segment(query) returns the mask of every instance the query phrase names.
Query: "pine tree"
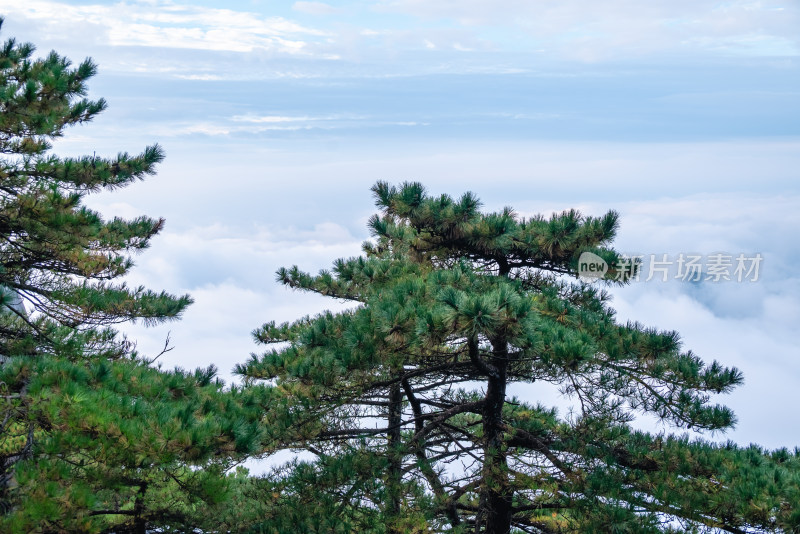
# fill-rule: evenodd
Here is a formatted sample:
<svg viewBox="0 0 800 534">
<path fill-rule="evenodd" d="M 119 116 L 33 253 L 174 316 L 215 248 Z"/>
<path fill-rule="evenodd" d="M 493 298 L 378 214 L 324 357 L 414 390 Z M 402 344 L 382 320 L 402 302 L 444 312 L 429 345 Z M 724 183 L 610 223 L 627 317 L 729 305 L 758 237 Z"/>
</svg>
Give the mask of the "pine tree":
<svg viewBox="0 0 800 534">
<path fill-rule="evenodd" d="M 336 261 L 333 269 L 312 276 L 296 268 L 279 270 L 277 279 L 291 287 L 358 303 L 352 311 L 325 314 L 282 325 L 268 323 L 254 333 L 260 342 L 282 344 L 236 369 L 251 382 L 266 380 L 295 407 L 287 425 L 295 430 L 294 446 L 317 454 L 317 462 L 296 464 L 297 472 L 320 472 L 314 489 L 336 502 L 329 513 L 381 512 L 368 531 L 385 532 L 424 531 L 487 532 L 800 532 L 800 451 L 772 451 L 636 431 L 630 425 L 636 413 L 652 414 L 674 427 L 719 432 L 736 423 L 728 407 L 711 404 L 711 395 L 728 392 L 743 381 L 739 370 L 706 363 L 690 351 L 682 351 L 678 334 L 615 321 L 607 292 L 575 278 L 580 254 L 591 251 L 611 265 L 605 283 L 625 283 L 637 269 L 610 248 L 618 223 L 614 211 L 595 219 L 573 211 L 546 217 L 520 218 L 511 208 L 485 215 L 474 195 L 430 197 L 417 182 L 395 187 L 380 182 L 372 189 L 382 213 L 369 220 L 375 241 L 364 244 L 365 256 Z M 575 412 L 560 417 L 554 409 L 512 397 L 507 388 L 536 382 L 554 383 L 575 400 Z"/>
<path fill-rule="evenodd" d="M 181 524 L 183 512 L 200 503 L 217 501 L 225 495 L 226 482 L 222 474 L 236 454 L 255 451 L 261 431 L 252 420 L 264 409 L 253 392 L 224 391 L 222 383 L 214 379 L 215 369 L 163 372 L 150 366 L 112 326 L 123 321 L 142 321 L 148 325 L 178 318 L 192 300 L 118 282 L 132 267 L 131 255 L 146 248 L 163 227 L 164 220 L 145 217 L 106 220 L 82 204 L 88 194 L 124 187 L 153 174 L 164 153 L 157 144 L 134 156 L 123 152 L 112 158 L 97 157 L 61 158 L 50 153 L 51 143 L 69 127 L 88 122 L 106 108 L 106 101 L 86 99 L 86 83 L 97 71 L 90 59 L 75 66 L 54 52 L 34 59 L 34 46 L 8 40 L 0 48 L 0 307 L 0 505 L 1 532 L 144 532 L 148 525 Z"/>
</svg>

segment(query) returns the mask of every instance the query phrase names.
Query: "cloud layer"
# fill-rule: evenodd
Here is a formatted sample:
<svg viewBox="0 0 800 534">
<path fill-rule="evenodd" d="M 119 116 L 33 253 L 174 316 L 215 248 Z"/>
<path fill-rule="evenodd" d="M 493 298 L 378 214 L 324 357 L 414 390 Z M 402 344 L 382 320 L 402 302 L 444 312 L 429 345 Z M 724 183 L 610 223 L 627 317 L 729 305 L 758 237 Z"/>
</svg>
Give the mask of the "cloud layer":
<svg viewBox="0 0 800 534">
<path fill-rule="evenodd" d="M 800 403 L 796 324 L 800 318 L 799 253 L 796 234 L 800 204 L 800 69 L 798 59 L 799 6 L 793 2 L 581 0 L 491 3 L 474 0 L 387 0 L 371 2 L 229 2 L 222 8 L 168 0 L 90 1 L 0 0 L 4 35 L 34 42 L 43 54 L 52 48 L 76 60 L 92 55 L 101 72 L 90 84 L 90 96 L 107 98 L 111 107 L 102 117 L 55 142 L 61 156 L 141 151 L 147 143 L 160 142 L 168 154 L 156 177 L 121 191 L 91 197 L 88 202 L 108 216 L 165 216 L 167 228 L 137 260 L 131 282 L 194 296 L 196 301 L 182 321 L 154 329 L 125 327 L 146 354 L 158 353 L 169 330 L 175 349 L 160 359 L 167 366 L 217 365 L 225 376 L 254 349 L 249 333 L 267 320 L 289 320 L 343 304 L 287 290 L 274 283 L 275 268 L 294 264 L 311 271 L 329 266 L 335 258 L 358 254 L 373 206 L 368 188 L 377 180 L 420 180 L 435 193 L 474 191 L 491 211 L 511 204 L 523 215 L 577 207 L 593 215 L 617 208 L 623 218 L 617 247 L 633 254 L 763 253 L 763 277 L 756 283 L 641 282 L 614 292 L 619 317 L 682 333 L 686 348 L 744 370 L 747 383 L 727 399 L 741 417 L 733 439 L 772 446 L 800 444 L 800 418 L 789 408 Z M 552 391 L 527 390 L 514 392 L 568 405 Z"/>
</svg>

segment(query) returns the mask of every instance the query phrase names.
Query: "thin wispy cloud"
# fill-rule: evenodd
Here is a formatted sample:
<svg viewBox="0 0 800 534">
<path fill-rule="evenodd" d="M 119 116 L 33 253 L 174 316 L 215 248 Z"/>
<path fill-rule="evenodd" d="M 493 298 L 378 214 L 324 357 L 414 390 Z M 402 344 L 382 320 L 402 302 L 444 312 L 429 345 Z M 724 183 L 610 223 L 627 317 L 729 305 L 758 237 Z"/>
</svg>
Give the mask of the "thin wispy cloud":
<svg viewBox="0 0 800 534">
<path fill-rule="evenodd" d="M 30 0 L 23 3 L 16 2 L 2 7 L 7 15 L 25 17 L 41 23 L 41 30 L 55 32 L 86 31 L 88 27 L 100 41 L 111 46 L 133 46 L 239 52 L 262 50 L 292 55 L 309 53 L 309 44 L 330 37 L 327 32 L 303 26 L 281 17 L 265 16 L 250 12 L 177 4 L 165 1 L 143 2 L 123 2 L 112 5 L 94 4 L 78 5 L 42 0 Z"/>
</svg>

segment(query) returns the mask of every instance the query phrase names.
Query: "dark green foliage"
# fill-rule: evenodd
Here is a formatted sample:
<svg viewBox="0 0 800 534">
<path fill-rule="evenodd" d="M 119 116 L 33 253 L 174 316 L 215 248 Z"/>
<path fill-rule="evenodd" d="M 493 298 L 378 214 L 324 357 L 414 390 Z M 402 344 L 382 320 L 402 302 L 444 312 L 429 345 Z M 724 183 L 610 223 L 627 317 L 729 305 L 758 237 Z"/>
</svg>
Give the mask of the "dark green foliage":
<svg viewBox="0 0 800 534">
<path fill-rule="evenodd" d="M 106 108 L 105 100 L 86 100 L 86 82 L 97 70 L 89 59 L 74 67 L 55 53 L 34 60 L 33 46 L 8 40 L 0 49 L 0 336 L 0 532 L 142 532 L 151 525 L 185 528 L 195 506 L 216 504 L 228 494 L 224 471 L 237 456 L 256 452 L 263 432 L 255 422 L 264 410 L 259 390 L 225 392 L 213 370 L 163 372 L 149 366 L 111 326 L 118 322 L 140 320 L 149 325 L 177 318 L 192 300 L 117 282 L 133 266 L 130 255 L 147 247 L 150 239 L 163 228 L 164 220 L 146 218 L 106 220 L 82 204 L 87 194 L 123 187 L 154 173 L 164 154 L 157 144 L 138 155 L 120 154 L 115 157 L 60 158 L 48 153 L 52 142 L 68 127 L 88 121 Z"/>
<path fill-rule="evenodd" d="M 351 312 L 324 314 L 281 326 L 269 323 L 254 333 L 259 342 L 285 344 L 236 368 L 248 380 L 275 379 L 274 387 L 301 416 L 290 420 L 295 446 L 317 454 L 317 463 L 296 465 L 293 476 L 310 468 L 321 474 L 313 489 L 366 517 L 376 509 L 383 514 L 370 525 L 386 524 L 388 532 L 404 532 L 404 518 L 425 518 L 420 531 L 543 532 L 797 531 L 798 456 L 635 432 L 627 425 L 636 413 L 653 414 L 672 426 L 701 430 L 724 430 L 736 422 L 730 409 L 710 403 L 712 394 L 725 393 L 743 381 L 738 370 L 704 362 L 681 346 L 678 335 L 633 324 L 617 325 L 605 291 L 575 279 L 579 254 L 590 250 L 614 266 L 621 257 L 609 247 L 617 227 L 616 213 L 593 219 L 571 211 L 545 218 L 520 219 L 510 208 L 484 215 L 474 195 L 429 197 L 421 185 L 413 183 L 397 188 L 379 182 L 373 189 L 381 213 L 369 221 L 376 242 L 365 244 L 366 256 L 336 261 L 333 269 L 312 277 L 296 268 L 279 270 L 278 279 L 288 286 L 359 303 Z M 330 459 L 383 458 L 385 494 L 372 485 L 375 476 L 349 471 L 367 492 L 354 501 L 342 500 L 341 488 L 327 478 Z M 552 410 L 513 398 L 509 385 L 551 382 L 576 400 L 576 412 L 562 419 Z M 606 279 L 624 283 L 631 273 L 609 270 Z"/>
<path fill-rule="evenodd" d="M 222 382 L 206 380 L 208 372 L 159 371 L 134 360 L 99 360 L 80 365 L 69 362 L 16 358 L 4 365 L 3 374 L 26 384 L 26 416 L 42 426 L 36 432 L 30 460 L 19 462 L 14 472 L 13 508 L 3 521 L 12 532 L 98 532 L 110 529 L 118 532 L 127 524 L 187 526 L 192 520 L 191 506 L 212 505 L 227 497 L 227 483 L 222 475 L 234 456 L 255 452 L 262 431 L 254 421 L 263 404 L 249 394 L 222 391 Z"/>
<path fill-rule="evenodd" d="M 235 532 L 251 534 L 314 533 L 346 533 L 385 534 L 388 530 L 380 505 L 381 500 L 386 498 L 385 479 L 387 464 L 386 459 L 363 450 L 354 450 L 347 454 L 321 458 L 318 463 L 292 462 L 266 476 L 257 478 L 237 478 L 232 481 L 232 499 L 220 510 L 216 510 L 204 517 L 200 516 L 197 524 L 205 531 Z M 407 510 L 402 522 L 404 532 L 421 532 L 426 523 L 420 510 Z M 403 490 L 409 494 L 423 494 L 418 487 L 410 485 Z"/>
</svg>

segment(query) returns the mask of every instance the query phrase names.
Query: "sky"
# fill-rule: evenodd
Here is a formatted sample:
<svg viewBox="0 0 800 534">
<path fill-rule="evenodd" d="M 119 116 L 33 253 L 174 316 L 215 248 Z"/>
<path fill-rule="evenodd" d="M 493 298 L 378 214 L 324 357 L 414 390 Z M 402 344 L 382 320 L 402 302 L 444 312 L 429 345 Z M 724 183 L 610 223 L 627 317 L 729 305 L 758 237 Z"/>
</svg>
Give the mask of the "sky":
<svg viewBox="0 0 800 534">
<path fill-rule="evenodd" d="M 344 305 L 285 289 L 274 281 L 277 267 L 295 265 L 312 272 L 330 266 L 336 258 L 358 255 L 374 205 L 369 188 L 376 181 L 421 181 L 433 194 L 475 192 L 489 212 L 510 204 L 523 216 L 575 208 L 590 216 L 616 209 L 622 217 L 615 248 L 646 260 L 642 280 L 612 291 L 619 319 L 680 332 L 686 349 L 743 371 L 746 383 L 729 395 L 713 398 L 733 408 L 739 417 L 735 430 L 704 437 L 772 448 L 800 446 L 800 235 L 800 3 L 796 1 L 614 0 L 513 0 L 493 2 L 475 0 L 213 1 L 86 1 L 0 0 L 3 37 L 34 43 L 41 55 L 53 49 L 77 62 L 91 56 L 100 70 L 89 83 L 90 97 L 107 99 L 109 109 L 90 123 L 73 129 L 53 145 L 57 155 L 136 153 L 157 142 L 168 154 L 157 175 L 123 190 L 87 197 L 88 205 L 106 215 L 165 217 L 166 228 L 136 260 L 129 282 L 194 297 L 182 321 L 153 328 L 124 327 L 143 353 L 156 354 L 168 335 L 174 348 L 159 360 L 164 367 L 216 365 L 227 381 L 233 366 L 258 350 L 249 333 L 268 320 L 291 320 Z M 716 253 L 731 257 L 730 281 L 676 279 L 678 257 L 700 256 L 707 266 Z M 514 386 L 512 392 L 522 398 L 554 403 L 566 409 L 570 402 L 550 388 Z M 761 259 L 757 270 L 737 281 L 734 273 L 737 257 Z M 672 263 L 666 283 L 652 259 Z M 640 425 L 670 431 L 646 419 Z"/>
</svg>

